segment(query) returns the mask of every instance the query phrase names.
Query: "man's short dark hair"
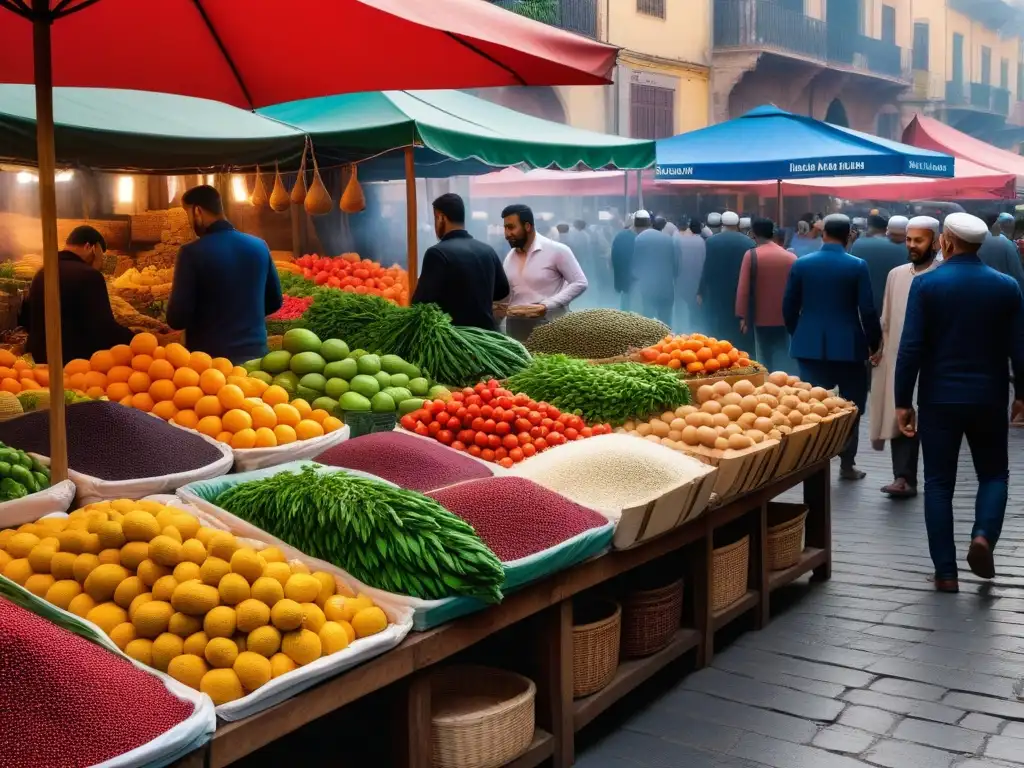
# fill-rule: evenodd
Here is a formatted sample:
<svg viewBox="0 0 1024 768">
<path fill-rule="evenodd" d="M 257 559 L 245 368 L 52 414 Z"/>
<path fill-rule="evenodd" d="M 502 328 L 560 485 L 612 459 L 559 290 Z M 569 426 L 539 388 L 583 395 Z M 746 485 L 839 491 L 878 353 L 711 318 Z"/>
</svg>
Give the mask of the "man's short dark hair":
<svg viewBox="0 0 1024 768">
<path fill-rule="evenodd" d="M 218 216 L 223 215 L 224 211 L 223 202 L 220 194 L 212 185 L 199 185 L 188 190 L 181 196 L 183 206 L 192 207 L 198 207 L 214 215 Z"/>
<path fill-rule="evenodd" d="M 688 226 L 690 232 L 697 235 L 701 234 L 703 231 L 703 227 L 702 222 L 697 218 L 695 217 L 690 219 Z"/>
<path fill-rule="evenodd" d="M 844 219 L 840 218 L 832 219 L 826 218 L 823 227 L 824 233 L 833 239 L 845 244 L 849 241 L 852 225 L 849 219 Z"/>
<path fill-rule="evenodd" d="M 516 215 L 521 223 L 525 225 L 528 224 L 535 228 L 535 222 L 533 210 L 529 206 L 522 204 L 513 204 L 504 208 L 500 215 L 503 219 L 512 215 Z"/>
<path fill-rule="evenodd" d="M 570 229 L 570 225 L 565 222 L 561 222 L 555 226 L 559 233 L 564 234 L 568 233 Z"/>
<path fill-rule="evenodd" d="M 103 251 L 107 251 L 107 245 L 105 239 L 99 231 L 91 226 L 85 225 L 81 225 L 72 230 L 69 234 L 66 240 L 67 245 L 77 246 L 86 245 L 86 246 L 98 244 Z"/>
<path fill-rule="evenodd" d="M 581 231 L 586 230 L 587 224 L 585 220 L 581 219 L 576 219 L 573 224 L 574 228 Z"/>
<path fill-rule="evenodd" d="M 986 210 L 981 217 L 990 230 L 998 222 L 999 212 L 995 210 Z"/>
<path fill-rule="evenodd" d="M 874 213 L 867 218 L 867 224 L 870 229 L 877 231 L 886 231 L 888 226 L 888 219 L 885 217 Z"/>
<path fill-rule="evenodd" d="M 465 204 L 462 198 L 458 194 L 452 193 L 445 193 L 434 200 L 432 204 L 433 209 L 442 214 L 452 223 L 458 225 L 464 225 L 466 220 L 465 211 Z"/>
<path fill-rule="evenodd" d="M 758 217 L 752 221 L 751 230 L 755 236 L 766 240 L 772 239 L 775 231 L 775 223 L 769 218 Z"/>
<path fill-rule="evenodd" d="M 652 224 L 653 228 L 657 231 L 663 231 L 667 225 L 667 220 L 661 216 L 657 216 L 653 218 Z"/>
</svg>

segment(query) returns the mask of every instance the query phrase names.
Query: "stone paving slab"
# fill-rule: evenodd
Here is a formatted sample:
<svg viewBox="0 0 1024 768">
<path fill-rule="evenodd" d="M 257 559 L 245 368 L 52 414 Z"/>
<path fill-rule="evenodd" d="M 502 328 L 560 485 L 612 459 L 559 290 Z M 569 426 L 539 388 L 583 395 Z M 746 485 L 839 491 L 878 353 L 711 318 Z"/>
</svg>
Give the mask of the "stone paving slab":
<svg viewBox="0 0 1024 768">
<path fill-rule="evenodd" d="M 743 634 L 718 652 L 709 668 L 641 690 L 592 727 L 601 731 L 576 759 L 583 768 L 889 768 L 1010 768 L 1024 766 L 1024 701 L 1017 701 L 1013 685 L 1024 676 L 1024 519 L 1018 514 L 1024 501 L 1024 431 L 1011 430 L 1011 497 L 1002 539 L 996 551 L 997 577 L 991 585 L 974 578 L 962 564 L 960 595 L 944 595 L 933 592 L 921 498 L 902 502 L 890 501 L 877 490 L 891 479 L 888 453 L 876 453 L 862 434 L 860 464 L 869 477 L 858 484 L 839 481 L 833 467 L 833 512 L 834 560 L 832 581 L 822 584 L 799 583 L 781 592 L 772 622 L 761 631 Z M 955 503 L 960 556 L 966 556 L 976 485 L 967 451 L 962 455 Z M 785 497 L 799 502 L 799 491 Z"/>
</svg>

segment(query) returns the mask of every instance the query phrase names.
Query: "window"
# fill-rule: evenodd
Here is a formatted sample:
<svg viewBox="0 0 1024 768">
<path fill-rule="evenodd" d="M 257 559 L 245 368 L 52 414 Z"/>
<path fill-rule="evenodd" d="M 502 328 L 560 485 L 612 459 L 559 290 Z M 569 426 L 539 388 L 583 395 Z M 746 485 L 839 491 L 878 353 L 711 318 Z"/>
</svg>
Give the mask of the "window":
<svg viewBox="0 0 1024 768">
<path fill-rule="evenodd" d="M 953 50 L 952 51 L 952 81 L 959 87 L 963 88 L 964 78 L 964 63 L 963 59 L 964 47 L 964 36 L 959 33 L 954 33 L 952 39 Z"/>
<path fill-rule="evenodd" d="M 981 83 L 985 85 L 991 85 L 992 52 L 990 47 L 983 46 L 981 50 Z"/>
<path fill-rule="evenodd" d="M 900 119 L 899 112 L 883 112 L 878 115 L 877 120 L 877 135 L 883 139 L 894 140 L 899 140 Z"/>
<path fill-rule="evenodd" d="M 666 19 L 665 0 L 637 0 L 636 10 L 640 13 L 664 19 Z"/>
<path fill-rule="evenodd" d="M 630 134 L 632 138 L 654 140 L 673 136 L 675 132 L 674 115 L 674 104 L 675 90 L 668 88 L 631 82 L 630 101 Z"/>
<path fill-rule="evenodd" d="M 928 22 L 915 22 L 914 27 L 913 50 L 913 69 L 917 71 L 929 71 L 930 47 L 930 30 Z"/>
<path fill-rule="evenodd" d="M 1004 57 L 1001 61 L 1000 78 L 1000 87 L 1004 89 L 1009 89 L 1009 75 L 1010 61 Z"/>
<path fill-rule="evenodd" d="M 893 6 L 887 5 L 882 5 L 882 21 L 881 39 L 885 42 L 895 46 L 896 38 L 896 10 Z"/>
</svg>

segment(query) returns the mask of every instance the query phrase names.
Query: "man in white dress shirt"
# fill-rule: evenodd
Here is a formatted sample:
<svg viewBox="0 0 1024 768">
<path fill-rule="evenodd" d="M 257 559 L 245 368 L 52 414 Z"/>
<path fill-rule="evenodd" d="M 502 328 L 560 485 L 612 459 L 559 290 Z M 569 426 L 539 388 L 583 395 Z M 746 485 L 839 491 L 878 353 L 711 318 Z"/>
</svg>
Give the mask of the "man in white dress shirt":
<svg viewBox="0 0 1024 768">
<path fill-rule="evenodd" d="M 546 237 L 535 231 L 534 215 L 529 206 L 519 204 L 506 207 L 502 212 L 505 237 L 511 249 L 504 260 L 504 267 L 511 289 L 505 330 L 508 335 L 524 342 L 535 327 L 563 315 L 572 301 L 586 291 L 588 284 L 587 278 L 569 247 Z"/>
</svg>

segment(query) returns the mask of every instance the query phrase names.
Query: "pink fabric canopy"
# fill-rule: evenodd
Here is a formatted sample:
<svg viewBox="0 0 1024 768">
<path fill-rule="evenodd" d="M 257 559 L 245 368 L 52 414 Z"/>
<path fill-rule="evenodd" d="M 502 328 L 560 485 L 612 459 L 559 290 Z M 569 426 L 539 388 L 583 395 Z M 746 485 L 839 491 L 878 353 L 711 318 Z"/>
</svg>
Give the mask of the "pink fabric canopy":
<svg viewBox="0 0 1024 768">
<path fill-rule="evenodd" d="M 917 115 L 904 132 L 903 141 L 918 147 L 953 154 L 957 157 L 956 165 L 959 166 L 962 158 L 992 170 L 1015 175 L 1019 186 L 1024 187 L 1024 157 L 999 148 L 961 132 L 933 118 Z"/>
</svg>

